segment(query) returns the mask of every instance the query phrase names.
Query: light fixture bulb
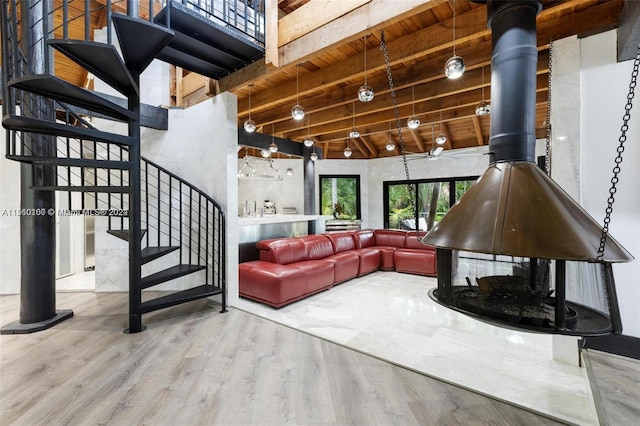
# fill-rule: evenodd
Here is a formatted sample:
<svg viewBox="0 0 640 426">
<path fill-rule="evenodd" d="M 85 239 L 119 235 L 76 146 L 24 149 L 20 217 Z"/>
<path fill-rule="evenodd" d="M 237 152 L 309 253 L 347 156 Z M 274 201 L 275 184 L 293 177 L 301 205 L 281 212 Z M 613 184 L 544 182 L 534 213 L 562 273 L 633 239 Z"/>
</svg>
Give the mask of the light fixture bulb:
<svg viewBox="0 0 640 426">
<path fill-rule="evenodd" d="M 294 172 L 293 168 L 289 167 L 286 169 L 286 173 L 289 177 L 290 176 L 294 174 Z"/>
<path fill-rule="evenodd" d="M 483 100 L 476 108 L 474 113 L 478 116 L 484 116 L 489 115 L 491 111 L 491 107 L 489 103 Z"/>
<path fill-rule="evenodd" d="M 300 104 L 296 104 L 291 110 L 291 114 L 293 118 L 293 119 L 298 121 L 303 119 L 305 115 L 305 113 L 304 109 Z"/>
<path fill-rule="evenodd" d="M 446 77 L 450 79 L 456 79 L 462 76 L 466 68 L 466 65 L 462 57 L 454 55 L 447 61 L 444 68 Z"/>
<path fill-rule="evenodd" d="M 272 153 L 276 153 L 278 150 L 278 146 L 274 143 L 276 142 L 272 142 L 269 146 L 269 151 Z"/>
<path fill-rule="evenodd" d="M 358 99 L 362 102 L 364 103 L 369 102 L 373 100 L 375 95 L 373 89 L 370 85 L 365 83 L 359 88 L 358 93 Z"/>
<path fill-rule="evenodd" d="M 244 122 L 244 127 L 245 131 L 249 133 L 253 133 L 256 129 L 256 125 L 254 121 L 250 118 Z"/>
<path fill-rule="evenodd" d="M 314 145 L 314 141 L 313 140 L 308 138 L 303 141 L 303 144 L 307 147 L 312 147 Z"/>
<path fill-rule="evenodd" d="M 421 122 L 420 121 L 416 116 L 413 116 L 409 118 L 407 122 L 407 126 L 411 129 L 415 129 L 419 127 Z"/>
<path fill-rule="evenodd" d="M 394 142 L 391 140 L 389 140 L 386 145 L 385 147 L 387 151 L 392 151 L 394 150 L 396 146 Z"/>
<path fill-rule="evenodd" d="M 343 153 L 343 155 L 347 158 L 351 157 L 352 153 L 352 152 L 351 148 L 347 146 L 344 150 Z"/>
<path fill-rule="evenodd" d="M 447 138 L 446 137 L 443 133 L 439 133 L 435 140 L 438 145 L 442 145 L 446 143 Z"/>
<path fill-rule="evenodd" d="M 354 129 L 350 130 L 349 135 L 350 138 L 354 138 L 354 139 L 359 137 L 360 136 L 360 132 L 357 129 L 353 128 Z"/>
<path fill-rule="evenodd" d="M 271 152 L 268 150 L 262 149 L 260 152 L 261 156 L 264 158 L 269 158 L 271 156 Z"/>
<path fill-rule="evenodd" d="M 315 152 L 315 151 L 310 154 L 310 159 L 315 162 L 317 159 L 318 161 L 318 156 Z"/>
</svg>

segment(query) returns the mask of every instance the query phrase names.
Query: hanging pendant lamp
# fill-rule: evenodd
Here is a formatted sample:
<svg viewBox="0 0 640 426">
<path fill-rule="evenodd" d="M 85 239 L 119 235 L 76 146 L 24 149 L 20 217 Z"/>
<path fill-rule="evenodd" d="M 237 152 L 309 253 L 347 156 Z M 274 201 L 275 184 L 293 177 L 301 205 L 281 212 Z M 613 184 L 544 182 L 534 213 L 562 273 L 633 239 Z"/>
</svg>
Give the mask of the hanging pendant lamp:
<svg viewBox="0 0 640 426">
<path fill-rule="evenodd" d="M 412 115 L 407 121 L 407 126 L 411 129 L 415 129 L 419 127 L 420 126 L 420 122 L 419 118 L 415 115 L 415 99 L 414 86 L 412 86 Z"/>
<path fill-rule="evenodd" d="M 478 116 L 482 116 L 489 115 L 491 111 L 491 107 L 490 103 L 485 100 L 485 90 L 484 85 L 485 81 L 484 76 L 484 65 L 482 68 L 482 100 L 480 104 L 476 107 L 475 114 Z"/>
<path fill-rule="evenodd" d="M 359 88 L 358 93 L 358 99 L 362 102 L 368 102 L 372 101 L 375 95 L 373 89 L 367 82 L 367 46 L 366 42 L 367 36 L 364 36 L 364 84 Z"/>
<path fill-rule="evenodd" d="M 393 151 L 396 147 L 396 145 L 392 137 L 391 122 L 389 122 L 389 139 L 385 147 L 387 151 Z"/>
<path fill-rule="evenodd" d="M 352 155 L 352 151 L 350 147 L 349 146 L 349 142 L 347 138 L 346 145 L 346 146 L 343 152 L 343 154 L 346 158 L 350 158 Z"/>
<path fill-rule="evenodd" d="M 271 143 L 268 148 L 271 153 L 276 153 L 278 150 L 279 149 L 276 143 L 275 144 L 274 133 L 274 125 L 272 122 L 272 139 Z"/>
<path fill-rule="evenodd" d="M 300 64 L 296 64 L 296 105 L 292 106 L 291 113 L 293 119 L 298 121 L 303 119 L 305 115 L 304 109 L 299 103 L 299 70 Z"/>
<path fill-rule="evenodd" d="M 357 129 L 355 125 L 355 102 L 353 102 L 352 109 L 352 128 L 349 133 L 349 137 L 354 139 L 359 137 L 360 133 Z"/>
<path fill-rule="evenodd" d="M 313 151 L 310 155 L 310 159 L 314 162 L 318 160 L 318 156 L 316 152 L 315 151 L 315 144 L 313 147 Z"/>
<path fill-rule="evenodd" d="M 439 145 L 442 145 L 446 143 L 447 139 L 443 132 L 442 131 L 442 112 L 440 112 L 439 132 L 438 136 L 435 138 L 435 142 Z"/>
<path fill-rule="evenodd" d="M 310 147 L 314 145 L 314 141 L 310 136 L 310 114 L 308 114 L 307 117 L 307 137 L 308 138 L 304 139 L 303 143 L 306 147 Z"/>
<path fill-rule="evenodd" d="M 251 133 L 252 133 L 256 130 L 256 126 L 255 122 L 251 119 L 251 89 L 253 85 L 254 84 L 250 84 L 249 87 L 249 96 L 248 100 L 249 106 L 249 116 L 247 120 L 245 120 L 244 125 L 243 125 L 246 132 Z"/>
<path fill-rule="evenodd" d="M 456 79 L 462 76 L 466 68 L 466 65 L 462 57 L 456 55 L 455 44 L 455 33 L 456 13 L 455 0 L 453 0 L 453 56 L 446 61 L 444 69 L 446 77 L 450 79 Z"/>
</svg>

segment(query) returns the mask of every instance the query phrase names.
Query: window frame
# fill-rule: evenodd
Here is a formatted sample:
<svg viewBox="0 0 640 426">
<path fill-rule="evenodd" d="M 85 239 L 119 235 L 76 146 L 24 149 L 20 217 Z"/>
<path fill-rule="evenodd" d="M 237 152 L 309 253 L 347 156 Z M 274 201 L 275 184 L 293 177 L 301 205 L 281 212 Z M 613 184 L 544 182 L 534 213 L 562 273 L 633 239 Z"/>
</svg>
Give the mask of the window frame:
<svg viewBox="0 0 640 426">
<path fill-rule="evenodd" d="M 323 207 L 322 199 L 322 195 L 323 179 L 338 179 L 342 178 L 349 179 L 355 179 L 356 183 L 356 218 L 352 220 L 362 220 L 361 206 L 362 202 L 361 197 L 361 184 L 360 175 L 346 174 L 322 174 L 318 176 L 319 178 L 319 214 L 323 215 L 322 211 Z"/>
</svg>

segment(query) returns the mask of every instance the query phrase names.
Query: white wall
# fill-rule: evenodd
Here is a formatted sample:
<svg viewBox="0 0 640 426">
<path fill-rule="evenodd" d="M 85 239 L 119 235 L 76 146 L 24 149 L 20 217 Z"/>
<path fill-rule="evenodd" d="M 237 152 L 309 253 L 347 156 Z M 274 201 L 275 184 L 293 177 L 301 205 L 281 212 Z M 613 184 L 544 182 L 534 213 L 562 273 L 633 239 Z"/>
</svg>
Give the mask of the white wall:
<svg viewBox="0 0 640 426">
<path fill-rule="evenodd" d="M 265 199 L 276 203 L 277 213 L 282 213 L 283 207 L 295 207 L 300 215 L 304 212 L 304 187 L 303 160 L 299 157 L 289 159 L 273 159 L 273 167 L 282 175 L 282 180 L 273 180 L 256 178 L 242 179 L 238 180 L 238 208 L 241 213 L 246 200 L 249 202 L 249 208 L 253 211 L 253 202 L 255 201 L 258 209 L 262 208 Z M 249 163 L 255 170 L 256 177 L 266 173 L 273 173 L 269 168 L 269 162 L 263 158 L 249 157 Z M 237 164 L 239 170 L 244 164 L 244 159 L 238 159 Z M 290 167 L 294 170 L 292 175 L 287 175 L 286 170 Z"/>
<path fill-rule="evenodd" d="M 581 124 L 581 154 L 582 177 L 581 194 L 583 207 L 599 222 L 603 222 L 618 141 L 634 61 L 616 62 L 616 31 L 611 31 L 580 40 L 581 62 L 580 66 Z M 640 200 L 638 185 L 640 177 L 640 98 L 636 92 L 621 168 L 610 227 L 610 234 L 637 258 L 633 262 L 614 265 L 614 272 L 625 334 L 640 338 L 640 286 L 637 281 L 640 274 Z"/>
<path fill-rule="evenodd" d="M 20 290 L 20 278 L 21 274 L 20 267 L 20 231 L 19 226 L 20 220 L 19 216 L 13 215 L 12 210 L 20 208 L 20 163 L 6 159 L 5 129 L 0 125 L 0 252 L 0 294 L 17 294 Z"/>
</svg>

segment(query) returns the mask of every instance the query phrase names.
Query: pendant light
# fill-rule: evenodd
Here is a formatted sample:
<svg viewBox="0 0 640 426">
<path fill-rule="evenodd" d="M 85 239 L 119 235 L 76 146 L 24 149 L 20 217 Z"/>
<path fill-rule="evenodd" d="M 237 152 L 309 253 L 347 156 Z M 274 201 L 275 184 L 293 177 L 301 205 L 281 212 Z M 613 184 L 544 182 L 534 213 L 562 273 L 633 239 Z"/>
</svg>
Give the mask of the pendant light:
<svg viewBox="0 0 640 426">
<path fill-rule="evenodd" d="M 318 160 L 318 156 L 316 152 L 315 151 L 315 144 L 313 147 L 313 151 L 310 155 L 310 160 L 314 162 Z"/>
<path fill-rule="evenodd" d="M 248 147 L 244 147 L 245 149 L 244 163 L 239 169 L 237 174 L 238 178 L 250 178 L 255 176 L 256 169 L 249 163 Z"/>
<path fill-rule="evenodd" d="M 437 158 L 443 150 L 444 148 L 441 146 L 435 147 L 435 143 L 441 144 L 438 141 L 438 137 L 435 137 L 435 126 L 436 125 L 432 124 L 432 147 L 429 153 L 428 158 L 429 160 L 433 160 L 437 159 Z M 445 140 L 446 142 L 446 138 L 445 136 Z"/>
<path fill-rule="evenodd" d="M 358 93 L 358 99 L 362 102 L 368 102 L 372 101 L 375 95 L 373 89 L 367 82 L 367 46 L 366 42 L 367 36 L 364 36 L 364 84 L 359 88 Z"/>
<path fill-rule="evenodd" d="M 415 99 L 414 86 L 412 86 L 412 115 L 407 121 L 407 126 L 411 129 L 415 129 L 419 127 L 420 126 L 420 122 L 419 118 L 415 115 Z"/>
<path fill-rule="evenodd" d="M 288 167 L 286 170 L 286 175 L 290 176 L 294 174 L 294 169 L 292 167 Z M 289 160 L 291 160 L 291 155 L 287 155 Z"/>
<path fill-rule="evenodd" d="M 352 128 L 349 133 L 349 137 L 354 139 L 359 137 L 360 133 L 357 129 L 355 125 L 355 102 L 353 102 L 352 109 Z"/>
<path fill-rule="evenodd" d="M 256 130 L 256 126 L 255 122 L 251 119 L 251 89 L 253 85 L 254 84 L 250 84 L 249 87 L 249 101 L 248 99 L 249 107 L 249 116 L 247 120 L 245 120 L 244 125 L 245 132 L 252 133 Z"/>
<path fill-rule="evenodd" d="M 274 139 L 274 125 L 272 122 L 272 139 L 271 143 L 268 148 L 271 153 L 275 153 L 278 151 L 278 147 Z"/>
<path fill-rule="evenodd" d="M 444 68 L 446 77 L 450 79 L 456 79 L 462 76 L 465 70 L 466 65 L 462 57 L 456 55 L 455 46 L 455 23 L 456 13 L 455 0 L 453 0 L 453 56 L 449 59 L 447 61 Z"/>
<path fill-rule="evenodd" d="M 311 114 L 307 115 L 307 137 L 308 138 L 304 139 L 303 143 L 306 147 L 310 147 L 314 145 L 314 143 L 313 139 L 310 138 L 310 115 Z"/>
<path fill-rule="evenodd" d="M 396 147 L 396 145 L 392 138 L 391 121 L 389 124 L 389 140 L 386 145 L 385 147 L 387 151 L 393 151 Z"/>
<path fill-rule="evenodd" d="M 352 151 L 350 147 L 349 146 L 349 141 L 347 138 L 346 142 L 346 146 L 343 152 L 343 154 L 346 158 L 350 158 L 352 155 Z"/>
<path fill-rule="evenodd" d="M 447 139 L 443 132 L 442 131 L 442 112 L 440 112 L 439 132 L 438 136 L 435 138 L 435 142 L 439 145 L 442 145 L 446 143 Z"/>
<path fill-rule="evenodd" d="M 485 90 L 484 85 L 485 81 L 484 76 L 484 65 L 482 68 L 482 99 L 481 103 L 477 105 L 475 112 L 477 116 L 484 116 L 490 114 L 491 110 L 491 106 L 489 102 L 485 101 Z"/>
<path fill-rule="evenodd" d="M 303 119 L 305 115 L 304 109 L 299 103 L 299 70 L 300 64 L 296 64 L 296 105 L 292 106 L 291 113 L 293 119 L 298 121 Z"/>
</svg>

